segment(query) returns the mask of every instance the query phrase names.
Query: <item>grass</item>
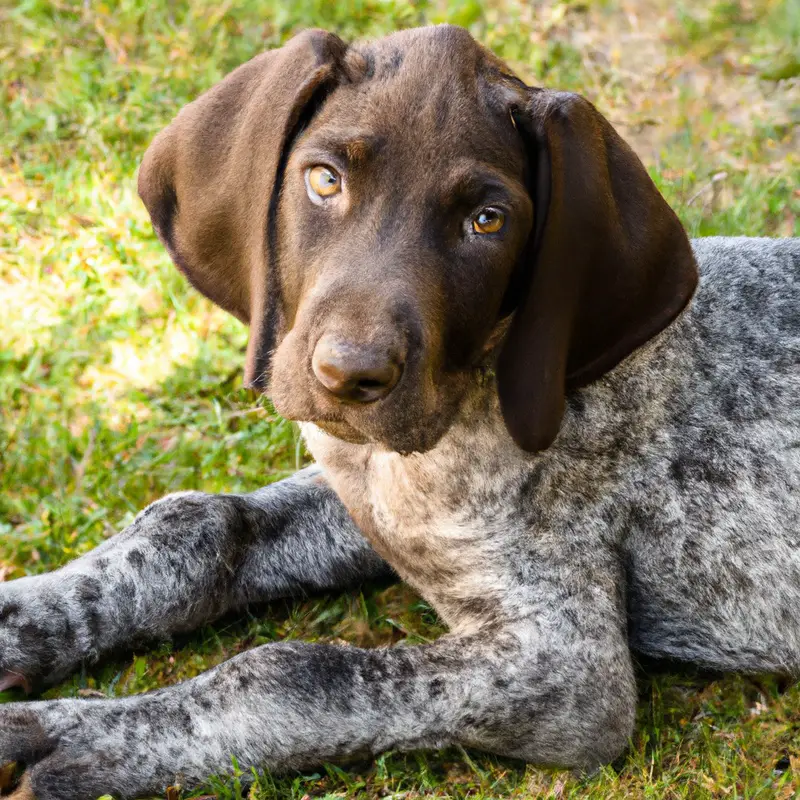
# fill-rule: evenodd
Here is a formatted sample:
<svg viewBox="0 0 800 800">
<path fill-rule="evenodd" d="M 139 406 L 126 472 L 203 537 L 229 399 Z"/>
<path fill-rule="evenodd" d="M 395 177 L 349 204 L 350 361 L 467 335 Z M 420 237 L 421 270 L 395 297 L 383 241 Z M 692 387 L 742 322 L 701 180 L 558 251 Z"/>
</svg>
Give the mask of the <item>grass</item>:
<svg viewBox="0 0 800 800">
<path fill-rule="evenodd" d="M 800 77 L 800 3 L 796 0 L 742 0 L 738 2 L 548 0 L 534 5 L 525 1 L 285 0 L 123 0 L 117 3 L 23 0 L 0 7 L 0 292 L 0 580 L 49 570 L 86 551 L 126 524 L 147 503 L 178 488 L 244 492 L 287 475 L 305 460 L 295 429 L 240 389 L 245 329 L 190 290 L 169 263 L 134 192 L 136 166 L 149 140 L 184 104 L 247 58 L 310 25 L 332 28 L 345 37 L 378 35 L 402 27 L 445 20 L 465 25 L 531 82 L 577 90 L 589 96 L 633 144 L 692 234 L 800 235 Z M 242 789 L 241 778 L 212 782 L 201 791 L 225 798 L 355 797 L 788 798 L 800 795 L 800 687 L 780 687 L 775 681 L 642 672 L 639 725 L 627 757 L 591 778 L 580 779 L 474 753 L 390 754 L 370 762 L 308 774 L 258 778 L 251 790 Z M 429 607 L 405 587 L 395 586 L 256 609 L 147 652 L 123 655 L 87 670 L 45 695 L 129 694 L 189 677 L 247 647 L 282 638 L 341 639 L 363 645 L 434 638 L 442 629 Z"/>
</svg>

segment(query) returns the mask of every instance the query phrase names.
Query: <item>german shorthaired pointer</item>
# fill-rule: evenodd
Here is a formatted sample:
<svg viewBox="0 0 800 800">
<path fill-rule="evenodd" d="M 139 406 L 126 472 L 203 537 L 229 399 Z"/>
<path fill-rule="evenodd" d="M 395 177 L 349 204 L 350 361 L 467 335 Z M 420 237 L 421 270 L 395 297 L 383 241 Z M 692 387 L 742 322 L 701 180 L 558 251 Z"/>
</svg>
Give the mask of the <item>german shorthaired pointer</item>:
<svg viewBox="0 0 800 800">
<path fill-rule="evenodd" d="M 347 586 L 395 571 L 434 606 L 451 631 L 429 646 L 378 649 L 290 642 L 260 646 L 178 686 L 122 699 L 14 703 L 0 707 L 0 762 L 16 761 L 27 769 L 12 797 L 60 800 L 153 793 L 176 781 L 189 785 L 238 763 L 280 770 L 382 751 L 458 744 L 541 763 L 591 770 L 623 752 L 633 729 L 636 695 L 630 652 L 685 660 L 723 670 L 800 673 L 800 240 L 689 239 L 634 154 L 590 103 L 574 95 L 527 87 L 461 29 L 446 26 L 401 32 L 372 43 L 347 45 L 332 34 L 314 30 L 248 62 L 188 107 L 152 143 L 141 166 L 138 189 L 173 260 L 199 290 L 251 326 L 245 375 L 286 417 L 298 420 L 317 465 L 248 495 L 172 494 L 145 509 L 127 530 L 61 570 L 0 585 L 0 677 L 3 686 L 52 684 L 114 647 L 190 629 L 251 602 Z"/>
</svg>

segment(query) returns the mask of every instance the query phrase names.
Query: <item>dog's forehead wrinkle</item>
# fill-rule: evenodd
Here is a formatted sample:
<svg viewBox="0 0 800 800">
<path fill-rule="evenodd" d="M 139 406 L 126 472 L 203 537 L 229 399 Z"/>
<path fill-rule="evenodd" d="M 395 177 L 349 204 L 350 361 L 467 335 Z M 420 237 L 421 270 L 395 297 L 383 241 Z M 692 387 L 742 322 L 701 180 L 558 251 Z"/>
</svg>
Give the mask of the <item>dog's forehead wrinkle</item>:
<svg viewBox="0 0 800 800">
<path fill-rule="evenodd" d="M 330 126 L 310 133 L 306 139 L 299 143 L 297 149 L 301 156 L 322 157 L 329 153 L 347 162 L 363 162 L 368 160 L 381 150 L 384 143 L 384 137 L 372 131 L 361 128 L 346 129 Z"/>
<path fill-rule="evenodd" d="M 438 181 L 444 178 L 446 170 L 454 170 L 458 161 L 467 164 L 466 170 L 479 171 L 483 165 L 501 175 L 519 179 L 525 159 L 522 140 L 515 131 L 507 113 L 499 113 L 493 103 L 482 101 L 476 92 L 460 101 L 458 87 L 444 92 L 442 99 L 432 92 L 422 97 L 415 91 L 405 91 L 402 82 L 392 82 L 363 94 L 346 85 L 333 95 L 297 148 L 328 150 L 348 161 L 369 162 L 379 155 L 383 167 L 409 175 L 415 172 Z"/>
</svg>

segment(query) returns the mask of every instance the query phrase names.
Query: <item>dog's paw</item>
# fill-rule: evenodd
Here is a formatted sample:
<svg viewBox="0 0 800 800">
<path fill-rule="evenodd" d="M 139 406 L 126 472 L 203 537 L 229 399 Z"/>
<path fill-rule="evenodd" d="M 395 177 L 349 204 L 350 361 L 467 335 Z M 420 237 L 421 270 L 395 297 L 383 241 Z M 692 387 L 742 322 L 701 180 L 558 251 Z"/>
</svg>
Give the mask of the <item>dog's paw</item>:
<svg viewBox="0 0 800 800">
<path fill-rule="evenodd" d="M 0 691 L 18 687 L 30 692 L 34 688 L 52 684 L 64 678 L 79 665 L 83 657 L 82 646 L 84 623 L 64 598 L 59 598 L 48 584 L 37 578 L 26 578 L 0 585 Z"/>
<path fill-rule="evenodd" d="M 1 800 L 8 800 L 7 793 L 14 800 L 89 800 L 105 795 L 127 798 L 158 794 L 174 783 L 185 784 L 185 773 L 174 771 L 174 764 L 190 765 L 197 753 L 197 744 L 191 737 L 163 727 L 161 699 L 169 697 L 169 690 L 121 699 L 69 699 L 49 701 L 0 704 L 0 775 L 5 786 L 0 785 Z"/>
<path fill-rule="evenodd" d="M 35 704 L 27 703 L 14 703 L 0 706 L 0 764 L 4 765 L 11 762 L 25 762 L 43 757 L 53 747 L 53 743 L 35 710 Z"/>
<path fill-rule="evenodd" d="M 113 752 L 107 752 L 101 729 L 93 734 L 91 728 L 71 701 L 13 703 L 0 706 L 0 792 L 5 800 L 90 800 L 118 789 L 113 779 L 114 766 L 119 766 L 120 760 Z"/>
<path fill-rule="evenodd" d="M 40 721 L 37 714 L 30 708 L 30 704 L 11 704 L 0 707 L 0 793 L 6 794 L 10 792 L 10 800 L 34 800 L 29 774 L 20 775 L 19 767 L 25 764 L 32 764 L 45 757 L 52 749 L 52 743 Z"/>
</svg>

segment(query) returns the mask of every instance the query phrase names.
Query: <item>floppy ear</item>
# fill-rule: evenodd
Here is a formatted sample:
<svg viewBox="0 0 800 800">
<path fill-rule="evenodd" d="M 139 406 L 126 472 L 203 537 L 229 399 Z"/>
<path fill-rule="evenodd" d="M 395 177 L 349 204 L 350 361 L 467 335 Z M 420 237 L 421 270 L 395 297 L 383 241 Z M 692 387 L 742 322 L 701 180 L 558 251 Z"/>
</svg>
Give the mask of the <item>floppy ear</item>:
<svg viewBox="0 0 800 800">
<path fill-rule="evenodd" d="M 281 48 L 259 55 L 235 70 L 220 83 L 184 108 L 170 125 L 156 137 L 145 154 L 139 173 L 138 190 L 157 232 L 176 265 L 204 295 L 251 326 L 244 381 L 261 387 L 265 382 L 280 312 L 280 280 L 272 264 L 274 218 L 284 168 L 292 140 L 302 126 L 305 116 L 331 88 L 346 45 L 331 33 L 313 30 L 298 35 Z"/>
<path fill-rule="evenodd" d="M 501 409 L 510 434 L 521 448 L 532 452 L 548 448 L 558 433 L 564 409 L 565 392 L 595 380 L 672 322 L 690 300 L 699 276 L 685 230 L 651 180 L 640 160 L 592 105 L 576 94 L 530 89 L 526 107 L 513 110 L 513 120 L 526 141 L 531 167 L 536 221 L 520 279 L 515 313 L 496 366 Z"/>
</svg>

